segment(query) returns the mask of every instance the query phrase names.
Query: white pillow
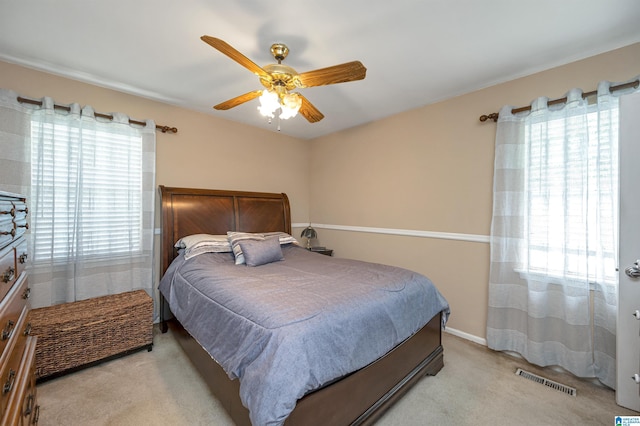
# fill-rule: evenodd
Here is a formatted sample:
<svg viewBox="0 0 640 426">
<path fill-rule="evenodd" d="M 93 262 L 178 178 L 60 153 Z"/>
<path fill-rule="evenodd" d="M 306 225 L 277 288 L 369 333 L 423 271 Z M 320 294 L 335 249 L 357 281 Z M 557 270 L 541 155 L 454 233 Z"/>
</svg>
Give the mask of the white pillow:
<svg viewBox="0 0 640 426">
<path fill-rule="evenodd" d="M 193 234 L 180 239 L 175 243 L 175 247 L 185 249 L 185 259 L 189 259 L 203 253 L 219 253 L 230 252 L 232 251 L 231 246 L 226 235 L 197 234 Z"/>
<path fill-rule="evenodd" d="M 217 245 L 228 244 L 228 240 L 227 235 L 196 234 L 183 237 L 176 242 L 175 245 L 176 248 L 191 248 L 196 245 L 201 245 L 205 244 L 210 245 Z"/>
<path fill-rule="evenodd" d="M 289 244 L 299 245 L 299 243 L 294 237 L 289 234 L 285 232 L 269 232 L 263 234 L 265 237 L 278 236 L 280 245 L 284 245 Z"/>
</svg>

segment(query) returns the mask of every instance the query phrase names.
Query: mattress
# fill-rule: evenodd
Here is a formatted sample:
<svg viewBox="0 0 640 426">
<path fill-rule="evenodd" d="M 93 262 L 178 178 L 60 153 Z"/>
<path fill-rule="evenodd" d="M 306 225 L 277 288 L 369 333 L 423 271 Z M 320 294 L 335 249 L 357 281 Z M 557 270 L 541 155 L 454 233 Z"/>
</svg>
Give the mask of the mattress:
<svg viewBox="0 0 640 426">
<path fill-rule="evenodd" d="M 380 264 L 324 256 L 293 245 L 284 245 L 282 249 L 284 260 L 255 267 L 236 265 L 232 253 L 207 253 L 186 260 L 182 254 L 173 261 L 160 283 L 160 289 L 175 316 L 187 330 L 225 371 L 230 379 L 240 379 L 240 399 L 249 410 L 252 425 L 281 425 L 301 397 L 371 363 L 411 336 L 442 311 L 443 328 L 449 315 L 449 304 L 427 277 L 409 270 Z"/>
</svg>

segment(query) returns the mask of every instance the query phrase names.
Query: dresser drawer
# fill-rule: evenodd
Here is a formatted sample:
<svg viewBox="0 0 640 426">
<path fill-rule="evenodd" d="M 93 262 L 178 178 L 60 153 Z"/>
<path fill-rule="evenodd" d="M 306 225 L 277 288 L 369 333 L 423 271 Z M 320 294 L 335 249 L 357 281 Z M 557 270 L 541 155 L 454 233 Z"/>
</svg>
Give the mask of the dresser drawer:
<svg viewBox="0 0 640 426">
<path fill-rule="evenodd" d="M 14 228 L 13 219 L 15 214 L 15 210 L 12 202 L 10 201 L 0 199 L 0 246 L 4 245 L 12 240 L 15 233 Z"/>
<path fill-rule="evenodd" d="M 14 335 L 20 337 L 24 331 L 26 316 L 26 312 L 29 306 L 28 302 L 29 290 L 27 277 L 23 273 L 0 305 L 0 367 L 7 358 L 7 352 L 11 350 L 11 345 Z"/>
<path fill-rule="evenodd" d="M 15 248 L 11 245 L 0 251 L 0 301 L 7 294 L 12 287 L 18 276 L 16 268 Z"/>
<path fill-rule="evenodd" d="M 0 247 L 11 242 L 15 235 L 14 223 L 11 216 L 5 215 L 0 214 Z"/>
<path fill-rule="evenodd" d="M 13 202 L 9 200 L 4 199 L 0 199 L 0 220 L 1 220 L 6 217 L 10 218 L 10 219 L 15 216 L 15 210 Z"/>
<path fill-rule="evenodd" d="M 22 235 L 29 227 L 27 219 L 28 208 L 25 202 L 15 200 L 17 201 L 11 201 L 14 207 L 13 212 L 13 220 L 15 229 L 16 237 Z"/>
<path fill-rule="evenodd" d="M 28 208 L 25 202 L 16 200 L 10 201 L 0 198 L 0 247 L 10 242 L 25 233 L 29 226 L 27 218 Z"/>
<path fill-rule="evenodd" d="M 15 392 L 16 385 L 20 382 L 17 381 L 22 377 L 20 373 L 22 359 L 28 339 L 32 339 L 28 334 L 30 326 L 25 325 L 27 317 L 27 308 L 25 307 L 22 312 L 16 325 L 12 330 L 11 335 L 7 340 L 8 342 L 3 355 L 2 366 L 0 369 L 0 415 L 4 417 L 6 411 Z M 2 426 L 6 425 L 3 421 Z"/>
<path fill-rule="evenodd" d="M 21 357 L 16 375 L 11 391 L 7 393 L 8 397 L 7 406 L 2 415 L 2 425 L 12 426 L 37 424 L 39 413 L 39 408 L 37 405 L 35 375 L 35 352 L 37 337 L 28 337 L 25 345 L 24 352 Z"/>
<path fill-rule="evenodd" d="M 24 270 L 27 264 L 28 256 L 28 245 L 26 240 L 23 239 L 15 245 L 15 260 L 16 276 L 19 276 Z"/>
<path fill-rule="evenodd" d="M 0 301 L 9 291 L 17 279 L 26 268 L 28 257 L 27 241 L 23 238 L 19 238 L 0 252 Z"/>
<path fill-rule="evenodd" d="M 23 360 L 25 374 L 23 378 L 24 383 L 20 389 L 20 397 L 16 400 L 20 404 L 20 408 L 14 411 L 20 414 L 20 419 L 16 419 L 18 425 L 35 425 L 38 423 L 40 407 L 37 403 L 37 394 L 35 368 L 35 359 L 36 337 L 30 337 L 25 352 Z"/>
</svg>

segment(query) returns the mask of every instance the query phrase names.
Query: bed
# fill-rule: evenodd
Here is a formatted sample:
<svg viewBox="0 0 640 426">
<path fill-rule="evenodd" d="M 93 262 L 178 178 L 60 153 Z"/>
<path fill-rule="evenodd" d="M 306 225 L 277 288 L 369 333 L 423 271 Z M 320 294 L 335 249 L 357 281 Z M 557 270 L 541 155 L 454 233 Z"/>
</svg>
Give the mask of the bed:
<svg viewBox="0 0 640 426">
<path fill-rule="evenodd" d="M 397 310 L 389 317 L 406 317 L 416 324 L 392 323 L 382 335 L 375 330 L 360 336 L 349 331 L 346 336 L 355 335 L 353 343 L 341 335 L 335 340 L 340 344 L 325 356 L 317 356 L 317 350 L 291 357 L 294 350 L 313 345 L 300 343 L 299 339 L 308 339 L 306 328 L 313 325 L 310 333 L 326 340 L 317 346 L 325 349 L 330 332 L 367 321 L 365 316 L 346 317 L 346 311 L 359 312 L 359 308 L 337 306 L 349 300 L 357 300 L 358 292 L 369 285 L 369 278 L 350 279 L 349 285 L 339 285 L 337 281 L 362 267 L 370 267 L 372 281 L 399 268 L 334 258 L 311 252 L 294 244 L 280 245 L 283 260 L 254 268 L 234 263 L 233 253 L 212 253 L 186 260 L 184 251 L 174 246 L 183 237 L 198 234 L 226 235 L 228 231 L 252 233 L 291 233 L 290 207 L 286 194 L 161 187 L 162 231 L 160 305 L 161 325 L 163 333 L 171 326 L 185 352 L 236 425 L 269 424 L 300 425 L 365 425 L 373 423 L 416 382 L 426 375 L 434 375 L 444 366 L 441 332 L 448 314 L 448 306 L 435 287 L 428 290 L 429 307 L 413 308 L 406 299 L 405 289 L 428 287 L 421 275 L 402 270 L 410 279 L 405 283 L 391 280 L 376 291 L 375 301 L 383 300 L 379 294 L 386 292 L 390 299 L 401 297 L 407 309 Z M 262 300 L 280 297 L 277 288 L 268 291 L 268 276 L 308 291 L 287 304 L 300 307 L 284 313 L 263 312 Z M 203 270 L 214 267 L 212 274 L 244 274 L 232 282 L 227 275 L 216 277 L 216 290 L 209 290 L 210 285 L 198 284 L 183 290 L 189 277 L 204 276 Z M 323 364 L 335 364 L 341 356 L 358 367 L 330 377 Z M 320 320 L 327 310 L 340 317 L 341 326 L 325 326 Z M 224 289 L 247 296 L 251 301 L 243 306 L 229 295 Z M 268 368 L 275 352 L 283 352 L 285 357 L 275 362 L 287 367 L 278 369 Z M 280 393 L 285 397 L 290 388 L 300 399 L 278 401 Z M 281 392 L 273 392 L 279 380 L 291 380 L 291 386 L 281 387 Z M 195 308 L 201 301 L 215 301 L 207 307 L 207 314 Z M 326 291 L 323 295 L 314 287 L 321 278 L 325 280 Z M 277 412 L 263 412 L 262 405 L 273 403 Z M 213 334 L 223 349 L 207 341 L 207 334 Z M 219 317 L 222 311 L 233 311 L 234 318 Z M 221 294 L 224 301 L 214 300 L 209 291 Z M 289 378 L 277 378 L 279 370 L 287 371 Z M 329 282 L 322 275 L 324 270 L 333 272 Z M 252 382 L 264 387 L 247 391 Z M 334 292 L 345 292 L 338 298 L 334 298 Z M 275 381 L 272 387 L 267 386 L 272 376 Z M 394 339 L 400 339 L 381 352 Z M 237 354 L 248 354 L 245 360 Z M 237 311 L 244 311 L 240 320 Z M 232 332 L 222 336 L 224 330 Z"/>
</svg>

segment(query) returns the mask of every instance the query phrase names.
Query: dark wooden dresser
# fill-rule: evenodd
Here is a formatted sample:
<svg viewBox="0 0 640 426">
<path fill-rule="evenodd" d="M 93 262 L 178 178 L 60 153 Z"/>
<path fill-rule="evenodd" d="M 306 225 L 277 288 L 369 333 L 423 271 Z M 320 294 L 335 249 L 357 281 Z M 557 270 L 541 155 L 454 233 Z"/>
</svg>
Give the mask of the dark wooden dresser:
<svg viewBox="0 0 640 426">
<path fill-rule="evenodd" d="M 35 353 L 37 337 L 30 336 L 31 327 L 27 320 L 30 305 L 29 300 L 30 290 L 25 269 L 28 257 L 26 240 L 23 235 L 28 228 L 27 215 L 28 211 L 26 199 L 20 195 L 0 191 L 0 345 L 0 425 L 37 425 L 39 414 L 39 408 L 37 404 L 35 378 Z"/>
</svg>

